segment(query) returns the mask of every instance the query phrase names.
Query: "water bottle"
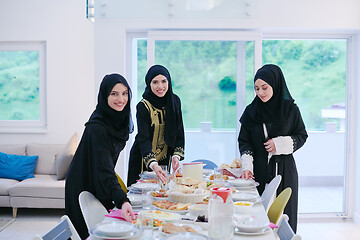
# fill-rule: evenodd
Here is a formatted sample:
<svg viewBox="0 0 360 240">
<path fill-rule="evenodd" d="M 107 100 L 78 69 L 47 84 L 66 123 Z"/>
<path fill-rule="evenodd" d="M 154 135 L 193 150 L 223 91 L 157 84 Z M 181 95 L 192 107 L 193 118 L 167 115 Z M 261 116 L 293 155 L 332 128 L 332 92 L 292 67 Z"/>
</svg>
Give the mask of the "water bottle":
<svg viewBox="0 0 360 240">
<path fill-rule="evenodd" d="M 231 189 L 223 187 L 217 187 L 211 189 L 211 195 L 209 201 L 209 216 L 208 220 L 209 224 L 209 228 L 208 232 L 211 240 L 229 240 L 233 239 L 234 233 L 234 225 L 233 214 L 234 206 L 231 195 Z"/>
</svg>

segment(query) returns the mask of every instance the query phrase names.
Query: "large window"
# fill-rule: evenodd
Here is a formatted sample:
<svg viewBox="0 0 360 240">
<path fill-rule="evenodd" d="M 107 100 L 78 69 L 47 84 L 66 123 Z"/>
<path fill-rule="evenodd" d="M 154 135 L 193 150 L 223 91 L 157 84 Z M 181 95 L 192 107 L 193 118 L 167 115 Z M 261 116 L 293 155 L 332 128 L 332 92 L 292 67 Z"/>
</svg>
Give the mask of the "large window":
<svg viewBox="0 0 360 240">
<path fill-rule="evenodd" d="M 43 128 L 46 126 L 45 109 L 45 48 L 45 44 L 40 42 L 32 43 L 4 42 L 0 44 L 0 131 L 7 131 L 13 129 L 18 132 L 22 128 Z"/>
<path fill-rule="evenodd" d="M 300 109 L 309 136 L 304 146 L 294 153 L 299 175 L 299 213 L 305 216 L 312 214 L 319 216 L 347 216 L 346 200 L 349 194 L 347 190 L 347 145 L 348 133 L 347 120 L 349 105 L 348 86 L 351 76 L 349 70 L 352 63 L 349 54 L 351 36 L 338 36 L 325 38 L 291 39 L 265 38 L 260 41 L 255 37 L 251 40 L 223 40 L 205 39 L 212 34 L 206 34 L 204 39 L 172 39 L 166 33 L 135 41 L 137 48 L 137 96 L 139 101 L 145 87 L 144 78 L 148 64 L 162 64 L 168 67 L 172 76 L 174 91 L 181 98 L 186 135 L 185 154 L 185 161 L 191 161 L 197 158 L 209 159 L 218 163 L 231 162 L 238 152 L 237 140 L 238 132 L 237 124 L 245 105 L 249 104 L 254 98 L 253 78 L 255 69 L 264 64 L 278 64 L 282 69 L 290 91 Z M 206 132 L 201 129 L 201 122 L 212 122 L 212 128 Z M 199 38 L 200 33 L 194 32 L 194 38 Z M 226 32 L 218 35 L 226 36 Z"/>
</svg>

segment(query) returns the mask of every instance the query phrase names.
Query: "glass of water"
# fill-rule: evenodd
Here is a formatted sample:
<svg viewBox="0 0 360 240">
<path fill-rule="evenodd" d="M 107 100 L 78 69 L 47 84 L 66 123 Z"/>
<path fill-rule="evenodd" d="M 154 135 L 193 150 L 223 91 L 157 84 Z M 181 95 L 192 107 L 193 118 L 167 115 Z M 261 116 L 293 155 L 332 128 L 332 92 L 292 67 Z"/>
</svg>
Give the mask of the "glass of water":
<svg viewBox="0 0 360 240">
<path fill-rule="evenodd" d="M 150 213 L 152 212 L 140 212 L 139 215 L 140 222 L 140 226 L 143 230 L 143 235 L 142 239 L 153 239 L 153 229 L 154 219 L 152 214 Z"/>
</svg>

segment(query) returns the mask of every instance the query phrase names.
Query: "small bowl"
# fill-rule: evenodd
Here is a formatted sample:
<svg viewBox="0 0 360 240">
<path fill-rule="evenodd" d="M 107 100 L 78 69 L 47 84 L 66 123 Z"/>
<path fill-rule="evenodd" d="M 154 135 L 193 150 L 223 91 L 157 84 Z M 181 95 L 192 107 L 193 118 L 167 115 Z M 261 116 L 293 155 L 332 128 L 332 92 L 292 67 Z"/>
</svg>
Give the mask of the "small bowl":
<svg viewBox="0 0 360 240">
<path fill-rule="evenodd" d="M 254 204 L 253 202 L 247 201 L 238 201 L 234 202 L 235 211 L 239 213 L 239 214 L 246 213 L 250 212 L 250 211 L 252 208 Z"/>
<path fill-rule="evenodd" d="M 255 233 L 260 232 L 267 228 L 269 228 L 269 222 L 257 218 L 253 216 L 251 217 L 246 218 L 242 219 L 239 219 L 235 218 L 235 226 L 241 231 L 239 232 L 251 233 Z"/>
<path fill-rule="evenodd" d="M 196 217 L 199 216 L 205 215 L 206 219 L 208 216 L 208 205 L 204 204 L 193 204 L 188 207 L 189 212 L 191 215 Z"/>
</svg>

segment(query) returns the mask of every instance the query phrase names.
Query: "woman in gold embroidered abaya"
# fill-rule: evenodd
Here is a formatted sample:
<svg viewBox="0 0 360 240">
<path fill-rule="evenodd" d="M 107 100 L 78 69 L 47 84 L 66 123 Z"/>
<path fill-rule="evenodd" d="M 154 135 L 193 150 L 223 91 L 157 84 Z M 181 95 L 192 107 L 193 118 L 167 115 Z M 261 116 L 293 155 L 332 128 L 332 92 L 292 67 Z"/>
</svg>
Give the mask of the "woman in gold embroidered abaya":
<svg viewBox="0 0 360 240">
<path fill-rule="evenodd" d="M 181 108 L 181 103 L 179 97 L 173 93 L 170 74 L 164 66 L 158 65 L 154 65 L 148 71 L 145 78 L 146 88 L 143 94 L 143 99 L 137 105 L 137 122 L 138 132 L 130 153 L 127 185 L 129 186 L 134 183 L 139 179 L 139 174 L 146 170 L 155 171 L 160 180 L 165 181 L 165 175 L 159 165 L 166 165 L 170 171 L 170 165 L 175 171 L 180 165 L 179 161 L 184 158 L 184 132 Z"/>
</svg>

